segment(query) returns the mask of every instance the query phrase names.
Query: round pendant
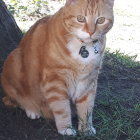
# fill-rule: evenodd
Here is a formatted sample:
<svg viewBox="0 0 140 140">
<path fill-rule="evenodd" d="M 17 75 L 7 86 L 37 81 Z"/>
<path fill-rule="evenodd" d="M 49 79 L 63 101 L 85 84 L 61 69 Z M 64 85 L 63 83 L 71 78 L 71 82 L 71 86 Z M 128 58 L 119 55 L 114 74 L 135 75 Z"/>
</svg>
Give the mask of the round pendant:
<svg viewBox="0 0 140 140">
<path fill-rule="evenodd" d="M 81 53 L 81 55 L 83 58 L 87 58 L 89 56 L 89 52 L 87 50 L 83 50 Z"/>
<path fill-rule="evenodd" d="M 87 51 L 85 46 L 82 46 L 79 52 L 79 53 L 83 58 L 87 58 L 89 55 L 88 49 Z"/>
</svg>

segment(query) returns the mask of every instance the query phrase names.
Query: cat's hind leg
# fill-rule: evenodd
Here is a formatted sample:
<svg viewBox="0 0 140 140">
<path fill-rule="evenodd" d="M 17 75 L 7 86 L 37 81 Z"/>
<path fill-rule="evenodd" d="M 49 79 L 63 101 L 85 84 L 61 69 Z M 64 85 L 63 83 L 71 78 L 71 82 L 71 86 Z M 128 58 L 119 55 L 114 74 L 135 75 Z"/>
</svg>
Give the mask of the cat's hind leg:
<svg viewBox="0 0 140 140">
<path fill-rule="evenodd" d="M 6 96 L 5 97 L 4 96 L 2 100 L 5 105 L 9 107 L 19 107 L 23 109 L 21 105 L 20 107 L 19 104 L 15 101 L 10 98 L 11 97 Z M 35 112 L 31 110 L 25 109 L 26 114 L 28 118 L 32 119 L 36 119 L 40 118 L 41 115 L 40 114 Z"/>
<path fill-rule="evenodd" d="M 5 95 L 2 99 L 3 103 L 7 106 L 12 107 L 18 107 L 19 105 L 17 102 L 15 97 L 17 96 L 17 90 L 12 86 L 8 80 L 5 80 L 7 79 L 3 77 L 1 81 L 2 86 L 5 93 Z"/>
<path fill-rule="evenodd" d="M 22 92 L 20 90 L 16 90 L 18 89 L 16 88 L 9 83 L 9 81 L 5 80 L 4 78 L 3 81 L 3 88 L 6 94 L 5 98 L 4 96 L 2 100 L 5 105 L 11 107 L 19 107 L 24 110 L 25 110 L 25 111 L 27 115 L 27 117 L 31 118 L 32 119 L 36 119 L 40 117 L 40 115 L 33 105 L 33 104 L 30 99 L 23 97 L 25 96 L 20 96 L 22 95 L 18 92 Z"/>
<path fill-rule="evenodd" d="M 33 111 L 29 110 L 26 109 L 25 111 L 28 118 L 33 119 L 38 119 L 42 116 L 40 114 Z"/>
</svg>

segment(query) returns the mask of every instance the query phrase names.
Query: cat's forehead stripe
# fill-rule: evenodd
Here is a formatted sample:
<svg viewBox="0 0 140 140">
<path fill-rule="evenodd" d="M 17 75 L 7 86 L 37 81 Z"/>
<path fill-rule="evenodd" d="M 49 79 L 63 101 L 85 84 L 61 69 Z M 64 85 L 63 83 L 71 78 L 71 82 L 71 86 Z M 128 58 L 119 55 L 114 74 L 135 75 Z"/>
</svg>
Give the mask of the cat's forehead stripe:
<svg viewBox="0 0 140 140">
<path fill-rule="evenodd" d="M 85 12 L 86 17 L 88 15 L 92 15 L 98 12 L 98 8 L 99 0 L 88 0 L 87 2 L 87 6 Z"/>
</svg>

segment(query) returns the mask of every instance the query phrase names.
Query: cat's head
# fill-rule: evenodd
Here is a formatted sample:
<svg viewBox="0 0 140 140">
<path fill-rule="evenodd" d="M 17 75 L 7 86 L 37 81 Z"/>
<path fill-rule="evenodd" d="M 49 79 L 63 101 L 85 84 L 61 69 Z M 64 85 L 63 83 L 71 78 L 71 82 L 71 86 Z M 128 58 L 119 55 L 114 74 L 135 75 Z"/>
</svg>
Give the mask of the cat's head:
<svg viewBox="0 0 140 140">
<path fill-rule="evenodd" d="M 113 10 L 114 0 L 67 0 L 66 3 L 66 4 L 63 9 L 63 22 L 65 27 L 69 32 L 69 33 L 73 35 L 82 41 L 83 41 L 86 43 L 99 39 L 102 35 L 106 34 L 111 28 L 113 25 L 113 19 L 114 21 L 113 14 Z"/>
</svg>

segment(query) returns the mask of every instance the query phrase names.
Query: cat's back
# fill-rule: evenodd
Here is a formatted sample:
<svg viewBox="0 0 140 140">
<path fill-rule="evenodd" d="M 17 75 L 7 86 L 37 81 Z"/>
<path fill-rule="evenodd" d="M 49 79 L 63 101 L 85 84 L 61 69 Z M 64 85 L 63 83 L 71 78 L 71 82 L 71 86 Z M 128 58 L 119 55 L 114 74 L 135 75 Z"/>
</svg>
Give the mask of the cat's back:
<svg viewBox="0 0 140 140">
<path fill-rule="evenodd" d="M 38 27 L 47 25 L 48 23 L 48 22 L 52 16 L 47 16 L 45 17 L 40 19 L 33 25 L 31 27 L 27 33 L 28 34 L 29 33 L 33 33 Z"/>
<path fill-rule="evenodd" d="M 31 27 L 24 36 L 20 42 L 19 46 L 20 48 L 22 47 L 26 47 L 26 44 L 31 44 L 29 45 L 27 46 L 33 46 L 31 43 L 34 41 L 34 42 L 38 41 L 39 38 L 42 42 L 44 35 L 45 37 L 45 33 L 47 33 L 47 31 L 49 27 L 48 28 L 48 23 L 51 18 L 51 16 L 47 16 L 43 18 L 38 20 L 35 24 L 31 26 Z M 36 39 L 38 40 L 35 40 Z"/>
<path fill-rule="evenodd" d="M 4 81 L 7 80 L 10 82 L 10 80 L 13 84 L 18 79 L 20 78 L 21 68 L 21 53 L 19 48 L 17 48 L 11 52 L 5 61 L 3 66 L 3 70 L 1 76 L 1 81 L 3 85 L 4 83 Z"/>
<path fill-rule="evenodd" d="M 32 45 L 33 47 L 33 43 L 31 46 L 30 42 L 31 44 L 33 37 L 34 39 L 34 33 L 36 37 L 36 34 L 41 35 L 41 33 L 39 33 L 37 28 L 45 28 L 49 19 L 50 19 L 50 16 L 46 16 L 48 17 L 45 17 L 37 21 L 24 36 L 20 42 L 17 48 L 10 53 L 4 63 L 2 74 L 2 77 L 6 77 L 11 76 L 8 78 L 16 77 L 14 78 L 19 77 L 20 77 L 20 75 L 22 71 L 22 66 L 24 65 L 23 62 L 24 64 L 23 58 L 27 56 L 30 52 L 30 54 L 32 53 L 28 50 Z M 42 30 L 43 32 L 43 29 Z M 40 37 L 41 39 L 41 36 Z M 34 42 L 35 44 L 35 41 Z"/>
</svg>

